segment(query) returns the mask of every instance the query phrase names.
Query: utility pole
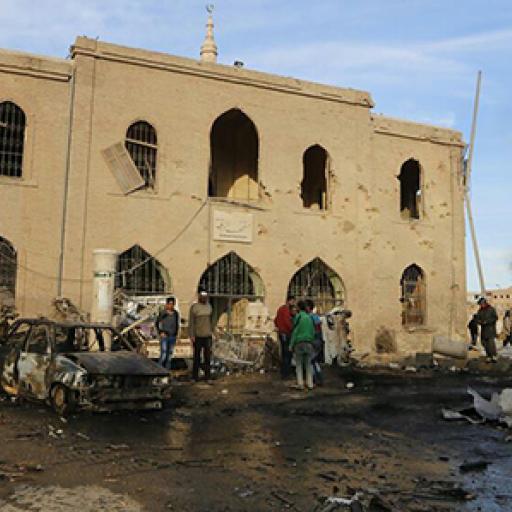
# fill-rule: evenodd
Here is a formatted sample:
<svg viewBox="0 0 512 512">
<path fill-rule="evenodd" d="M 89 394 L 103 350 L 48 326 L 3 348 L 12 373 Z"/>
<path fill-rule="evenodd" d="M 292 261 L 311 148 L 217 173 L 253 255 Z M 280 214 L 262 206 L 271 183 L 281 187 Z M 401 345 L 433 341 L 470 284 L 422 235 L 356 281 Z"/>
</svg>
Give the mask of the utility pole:
<svg viewBox="0 0 512 512">
<path fill-rule="evenodd" d="M 479 71 L 477 77 L 476 91 L 474 103 L 473 115 L 468 154 L 465 164 L 464 182 L 466 210 L 472 239 L 472 242 L 480 286 L 482 296 L 485 296 L 486 290 L 478 245 L 476 236 L 476 232 L 473 219 L 471 203 L 469 192 L 472 167 L 477 120 L 479 105 L 479 101 L 482 71 Z"/>
</svg>

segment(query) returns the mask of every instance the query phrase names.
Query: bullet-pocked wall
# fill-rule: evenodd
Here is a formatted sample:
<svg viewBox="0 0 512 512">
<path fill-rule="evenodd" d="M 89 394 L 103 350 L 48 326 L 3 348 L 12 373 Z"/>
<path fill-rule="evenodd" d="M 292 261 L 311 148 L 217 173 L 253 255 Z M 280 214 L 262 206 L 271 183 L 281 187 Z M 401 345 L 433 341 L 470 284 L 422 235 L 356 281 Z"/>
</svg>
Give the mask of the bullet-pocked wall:
<svg viewBox="0 0 512 512">
<path fill-rule="evenodd" d="M 354 313 L 352 324 L 356 349 L 375 350 L 384 329 L 392 350 L 424 350 L 433 333 L 451 334 L 463 333 L 465 320 L 465 281 L 463 201 L 460 179 L 461 135 L 454 131 L 371 116 L 372 100 L 366 92 L 324 86 L 215 64 L 210 64 L 78 38 L 72 50 L 75 72 L 68 205 L 66 227 L 63 292 L 87 309 L 91 299 L 92 250 L 108 246 L 122 253 L 136 246 L 158 257 L 159 264 L 165 271 L 165 283 L 185 307 L 193 300 L 201 277 L 208 267 L 232 252 L 242 259 L 263 284 L 264 300 L 272 313 L 284 299 L 293 275 L 308 263 L 320 261 L 332 279 L 333 293 L 340 293 Z M 102 152 L 117 144 L 143 144 L 151 156 L 147 166 L 155 176 L 150 186 L 125 195 Z M 405 218 L 401 209 L 399 176 L 402 164 L 410 159 L 418 160 L 421 170 L 418 198 L 419 218 Z M 229 147 L 239 147 L 226 128 L 212 134 L 218 120 L 234 121 L 234 113 L 245 122 L 241 140 L 252 139 L 251 149 L 229 161 Z M 322 165 L 325 171 L 319 188 L 305 181 L 305 156 L 309 148 L 322 148 Z M 127 140 L 127 129 L 140 121 L 154 128 L 154 138 L 141 140 Z M 423 272 L 420 287 L 401 279 L 405 269 L 415 263 Z M 30 212 L 29 218 L 56 213 L 63 206 L 54 197 L 52 202 Z M 419 313 L 406 312 L 413 324 L 403 322 L 405 308 L 412 303 L 426 314 L 418 324 Z M 215 172 L 230 164 L 233 186 L 228 186 Z M 54 186 L 63 188 L 64 166 L 53 166 Z M 20 250 L 34 250 L 30 237 L 25 234 Z M 28 224 L 19 224 L 13 237 L 28 233 Z M 40 294 L 50 301 L 52 290 L 40 290 Z M 252 167 L 251 150 L 257 157 L 257 170 Z M 65 159 L 65 140 L 57 153 Z M 44 147 L 33 158 L 44 160 Z M 311 190 L 304 201 L 304 185 Z M 24 312 L 33 313 L 33 308 L 22 306 Z M 212 152 L 211 141 L 219 144 Z M 66 107 L 66 93 L 60 99 Z M 144 167 L 144 157 L 137 162 Z"/>
</svg>

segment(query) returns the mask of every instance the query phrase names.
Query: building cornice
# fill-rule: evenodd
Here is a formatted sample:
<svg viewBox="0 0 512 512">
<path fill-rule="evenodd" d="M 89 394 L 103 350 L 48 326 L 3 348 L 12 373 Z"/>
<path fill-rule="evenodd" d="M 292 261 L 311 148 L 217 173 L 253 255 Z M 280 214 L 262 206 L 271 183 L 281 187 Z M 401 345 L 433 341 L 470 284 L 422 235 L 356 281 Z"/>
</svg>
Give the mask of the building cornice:
<svg viewBox="0 0 512 512">
<path fill-rule="evenodd" d="M 458 131 L 433 125 L 419 123 L 380 115 L 372 115 L 371 118 L 374 132 L 378 134 L 401 138 L 405 138 L 432 143 L 457 147 L 464 148 L 465 144 L 462 133 Z"/>
<path fill-rule="evenodd" d="M 71 48 L 71 54 L 73 58 L 80 55 L 138 66 L 142 66 L 182 74 L 196 76 L 201 78 L 233 83 L 258 88 L 330 101 L 355 105 L 371 109 L 374 105 L 369 93 L 352 89 L 347 89 L 294 79 L 215 63 L 203 62 L 162 53 L 126 47 L 94 40 L 87 38 L 79 37 Z"/>
<path fill-rule="evenodd" d="M 69 60 L 40 56 L 27 53 L 7 50 L 0 50 L 0 72 L 28 76 L 42 79 L 68 82 L 71 77 L 74 63 Z"/>
</svg>

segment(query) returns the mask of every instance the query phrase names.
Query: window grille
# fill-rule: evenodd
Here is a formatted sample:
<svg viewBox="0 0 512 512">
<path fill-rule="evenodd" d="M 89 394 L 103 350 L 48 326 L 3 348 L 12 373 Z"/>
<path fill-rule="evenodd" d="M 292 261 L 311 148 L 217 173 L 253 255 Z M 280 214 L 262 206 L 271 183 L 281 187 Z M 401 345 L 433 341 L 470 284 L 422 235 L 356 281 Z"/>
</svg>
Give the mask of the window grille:
<svg viewBox="0 0 512 512">
<path fill-rule="evenodd" d="M 154 188 L 156 175 L 157 151 L 157 137 L 155 129 L 148 123 L 144 121 L 140 121 L 133 124 L 128 128 L 125 143 L 126 148 L 145 183 L 145 187 Z"/>
<path fill-rule="evenodd" d="M 344 293 L 341 278 L 320 259 L 316 258 L 295 273 L 290 282 L 288 290 L 288 295 L 294 295 L 299 300 L 303 300 L 308 299 L 313 301 L 319 313 L 324 313 L 330 310 L 334 307 L 342 305 L 344 300 Z"/>
<path fill-rule="evenodd" d="M 254 299 L 262 297 L 256 293 L 252 275 L 254 274 L 254 270 L 242 259 L 235 252 L 231 252 L 212 265 L 205 271 L 200 280 L 200 288 L 206 290 L 211 297 L 253 298 Z"/>
<path fill-rule="evenodd" d="M 116 287 L 121 289 L 129 295 L 142 295 L 161 294 L 166 292 L 166 283 L 162 274 L 162 268 L 159 262 L 153 258 L 146 261 L 151 255 L 139 246 L 136 245 L 119 255 L 117 264 Z M 128 272 L 127 271 L 137 266 L 135 270 Z"/>
<path fill-rule="evenodd" d="M 12 244 L 0 236 L 0 292 L 6 292 L 13 300 L 15 296 L 17 267 L 17 254 Z"/>
<path fill-rule="evenodd" d="M 263 286 L 259 277 L 252 267 L 248 264 L 234 252 L 230 252 L 207 269 L 200 278 L 199 287 L 208 292 L 213 310 L 213 317 L 215 324 L 224 313 L 226 317 L 225 329 L 235 336 L 242 333 L 245 322 L 240 322 L 235 313 L 237 303 L 243 299 L 253 301 L 264 298 L 263 291 Z"/>
<path fill-rule="evenodd" d="M 417 265 L 413 264 L 405 269 L 402 275 L 401 281 L 402 297 L 402 324 L 408 326 L 421 325 L 425 324 L 426 295 L 425 282 L 423 272 Z"/>
<path fill-rule="evenodd" d="M 5 176 L 18 178 L 22 177 L 23 155 L 26 120 L 25 114 L 21 108 L 11 102 L 0 103 L 0 175 Z"/>
</svg>

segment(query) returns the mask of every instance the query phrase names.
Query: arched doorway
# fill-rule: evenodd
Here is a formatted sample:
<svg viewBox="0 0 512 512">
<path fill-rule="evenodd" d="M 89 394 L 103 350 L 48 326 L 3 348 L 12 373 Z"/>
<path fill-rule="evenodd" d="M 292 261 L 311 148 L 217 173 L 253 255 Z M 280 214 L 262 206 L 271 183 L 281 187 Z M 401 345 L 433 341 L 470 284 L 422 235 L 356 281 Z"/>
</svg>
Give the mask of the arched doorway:
<svg viewBox="0 0 512 512">
<path fill-rule="evenodd" d="M 245 325 L 245 308 L 249 302 L 263 301 L 265 296 L 264 285 L 258 273 L 244 260 L 234 252 L 230 252 L 208 267 L 201 277 L 199 283 L 199 288 L 208 292 L 213 309 L 214 325 L 233 334 L 241 334 Z"/>
<path fill-rule="evenodd" d="M 141 296 L 165 294 L 171 290 L 170 281 L 168 273 L 163 266 L 156 258 L 152 258 L 150 254 L 139 245 L 135 245 L 130 248 L 119 255 L 117 263 L 117 271 L 115 285 L 116 289 L 121 289 L 127 296 Z"/>
<path fill-rule="evenodd" d="M 244 200 L 257 200 L 259 196 L 258 179 L 258 163 L 259 143 L 257 130 L 252 120 L 239 109 L 231 109 L 217 118 L 213 124 L 210 135 L 211 153 L 211 165 L 209 177 L 209 196 L 214 197 Z"/>
<path fill-rule="evenodd" d="M 315 304 L 319 313 L 324 313 L 330 310 L 334 307 L 343 305 L 345 298 L 345 289 L 342 281 L 338 274 L 319 258 L 315 258 L 296 272 L 289 283 L 288 294 L 294 295 L 298 300 L 303 299 L 311 299 Z"/>
</svg>

